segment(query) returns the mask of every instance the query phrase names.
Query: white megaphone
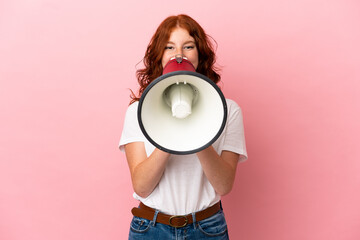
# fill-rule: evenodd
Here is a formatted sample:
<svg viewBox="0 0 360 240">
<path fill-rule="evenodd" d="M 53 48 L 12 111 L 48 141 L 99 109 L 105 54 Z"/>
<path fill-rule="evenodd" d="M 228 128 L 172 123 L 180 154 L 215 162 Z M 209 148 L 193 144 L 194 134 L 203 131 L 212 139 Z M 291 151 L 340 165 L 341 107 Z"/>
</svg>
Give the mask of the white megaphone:
<svg viewBox="0 0 360 240">
<path fill-rule="evenodd" d="M 176 57 L 168 62 L 163 71 L 163 75 L 152 81 L 144 91 L 140 99 L 138 107 L 138 117 L 139 125 L 145 137 L 156 147 L 166 152 L 174 154 L 190 154 L 195 153 L 208 147 L 215 142 L 222 132 L 225 126 L 227 118 L 227 107 L 225 98 L 220 89 L 214 82 L 207 77 L 197 72 L 191 62 L 182 57 Z"/>
</svg>

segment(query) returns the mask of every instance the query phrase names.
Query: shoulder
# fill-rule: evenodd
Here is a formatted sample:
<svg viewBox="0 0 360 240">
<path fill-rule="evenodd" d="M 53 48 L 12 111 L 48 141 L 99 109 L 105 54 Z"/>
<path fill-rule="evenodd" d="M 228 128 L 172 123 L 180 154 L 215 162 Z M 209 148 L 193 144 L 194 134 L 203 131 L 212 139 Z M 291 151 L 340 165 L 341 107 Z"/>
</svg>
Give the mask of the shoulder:
<svg viewBox="0 0 360 240">
<path fill-rule="evenodd" d="M 137 116 L 138 102 L 133 102 L 135 103 L 130 104 L 127 109 L 125 115 L 125 123 L 129 124 L 134 122 L 136 121 L 137 123 Z"/>
<path fill-rule="evenodd" d="M 129 105 L 126 111 L 126 115 L 129 116 L 127 115 L 132 116 L 136 116 L 138 107 L 138 101 L 135 102 Z"/>
<path fill-rule="evenodd" d="M 137 101 L 129 105 L 127 111 L 137 111 L 138 106 L 139 102 Z"/>
<path fill-rule="evenodd" d="M 226 99 L 226 101 L 229 114 L 230 113 L 238 111 L 242 112 L 241 111 L 241 109 L 239 105 L 234 100 L 230 99 Z"/>
</svg>

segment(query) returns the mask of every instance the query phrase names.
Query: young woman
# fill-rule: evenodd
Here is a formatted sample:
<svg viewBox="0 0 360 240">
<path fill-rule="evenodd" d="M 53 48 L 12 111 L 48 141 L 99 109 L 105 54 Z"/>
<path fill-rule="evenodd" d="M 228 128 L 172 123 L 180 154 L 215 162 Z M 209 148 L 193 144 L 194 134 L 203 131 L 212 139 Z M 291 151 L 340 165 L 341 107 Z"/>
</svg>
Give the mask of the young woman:
<svg viewBox="0 0 360 240">
<path fill-rule="evenodd" d="M 133 94 L 131 103 L 127 110 L 119 148 L 125 152 L 131 175 L 134 192 L 134 198 L 140 201 L 139 207 L 132 210 L 134 216 L 130 228 L 129 239 L 228 239 L 227 226 L 220 202 L 221 196 L 225 195 L 231 191 L 233 185 L 238 162 L 247 159 L 241 109 L 234 101 L 226 99 L 228 110 L 228 117 L 225 129 L 213 145 L 195 154 L 183 155 L 173 155 L 155 148 L 144 136 L 141 131 L 137 119 L 137 110 L 139 98 L 149 84 L 162 74 L 163 69 L 170 59 L 177 55 L 185 57 L 190 61 L 198 72 L 206 76 L 216 83 L 220 82 L 220 76 L 216 71 L 214 50 L 208 36 L 197 22 L 187 15 L 179 15 L 166 18 L 160 25 L 149 43 L 143 61 L 146 68 L 136 71 L 140 88 L 137 96 Z"/>
</svg>

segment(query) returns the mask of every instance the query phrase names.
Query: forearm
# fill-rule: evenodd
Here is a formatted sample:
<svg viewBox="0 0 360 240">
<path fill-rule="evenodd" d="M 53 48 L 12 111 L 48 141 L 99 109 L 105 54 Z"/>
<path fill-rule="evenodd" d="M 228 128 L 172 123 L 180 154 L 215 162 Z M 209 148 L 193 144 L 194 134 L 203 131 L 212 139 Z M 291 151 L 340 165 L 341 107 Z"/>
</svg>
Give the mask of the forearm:
<svg viewBox="0 0 360 240">
<path fill-rule="evenodd" d="M 217 193 L 221 195 L 225 195 L 231 191 L 234 182 L 236 170 L 238 155 L 234 153 L 230 152 L 223 152 L 220 157 L 215 150 L 211 145 L 210 147 L 197 153 L 199 159 L 202 166 L 204 172 L 209 181 Z"/>
<path fill-rule="evenodd" d="M 156 148 L 148 158 L 145 153 L 139 150 L 139 148 L 131 148 L 134 146 L 129 146 L 126 150 L 128 160 L 131 174 L 133 187 L 135 192 L 141 197 L 147 197 L 154 189 L 160 180 L 162 176 L 164 171 L 170 154 L 162 151 Z"/>
</svg>

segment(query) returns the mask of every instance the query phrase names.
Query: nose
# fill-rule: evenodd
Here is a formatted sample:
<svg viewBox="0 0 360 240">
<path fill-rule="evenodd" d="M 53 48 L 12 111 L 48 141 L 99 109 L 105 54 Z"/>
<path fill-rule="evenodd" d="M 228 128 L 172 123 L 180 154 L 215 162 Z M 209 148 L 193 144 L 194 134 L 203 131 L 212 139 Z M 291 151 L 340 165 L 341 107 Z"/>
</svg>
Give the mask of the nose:
<svg viewBox="0 0 360 240">
<path fill-rule="evenodd" d="M 181 55 L 179 56 L 184 56 L 183 51 L 183 49 L 182 48 L 178 48 L 176 51 L 175 56 Z"/>
<path fill-rule="evenodd" d="M 183 59 L 183 55 L 179 54 L 175 55 L 175 58 L 178 63 L 181 63 Z"/>
</svg>

